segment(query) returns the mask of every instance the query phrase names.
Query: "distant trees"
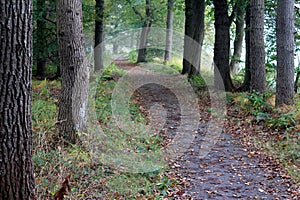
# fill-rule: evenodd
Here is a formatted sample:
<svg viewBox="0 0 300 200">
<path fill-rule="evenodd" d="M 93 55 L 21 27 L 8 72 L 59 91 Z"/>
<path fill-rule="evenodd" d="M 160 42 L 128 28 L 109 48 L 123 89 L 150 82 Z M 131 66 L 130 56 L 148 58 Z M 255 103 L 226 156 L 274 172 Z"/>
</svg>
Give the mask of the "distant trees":
<svg viewBox="0 0 300 200">
<path fill-rule="evenodd" d="M 173 24 L 174 14 L 173 10 L 174 4 L 174 0 L 168 0 L 167 8 L 167 12 L 166 31 L 166 45 L 164 58 L 164 62 L 168 61 L 172 59 L 172 51 L 173 33 Z"/>
<path fill-rule="evenodd" d="M 31 95 L 32 87 L 31 83 L 32 67 L 32 0 L 15 1 L 7 0 L 1 0 L 0 19 L 0 28 L 1 32 L 0 47 L 1 52 L 0 61 L 1 65 L 0 70 L 0 150 L 0 199 L 4 200 L 23 199 L 34 199 L 34 180 L 32 159 L 32 137 L 31 114 Z"/>
<path fill-rule="evenodd" d="M 278 0 L 277 11 L 277 27 L 276 32 L 277 54 L 277 72 L 276 93 L 276 105 L 286 104 L 289 105 L 294 103 L 294 1 L 290 0 Z"/>
<path fill-rule="evenodd" d="M 36 72 L 34 75 L 39 78 L 44 79 L 47 75 L 47 67 L 56 67 L 57 71 L 56 75 L 58 76 L 60 75 L 59 71 L 58 60 L 57 44 L 56 25 L 56 10 L 54 1 L 42 0 L 33 1 L 33 24 L 37 25 L 33 28 L 33 63 L 36 67 Z"/>
<path fill-rule="evenodd" d="M 39 14 L 40 14 L 36 21 L 36 43 L 37 57 L 36 55 L 37 63 L 37 71 L 36 75 L 44 79 L 46 74 L 46 65 L 47 61 L 46 59 L 47 55 L 47 51 L 45 43 L 46 35 L 46 24 L 45 15 L 46 13 L 45 0 L 37 0 L 37 4 L 36 2 L 37 7 L 36 9 Z"/>
<path fill-rule="evenodd" d="M 85 128 L 86 118 L 86 111 L 88 96 L 88 92 L 89 74 L 88 65 L 85 53 L 82 19 L 82 7 L 81 0 L 57 0 L 57 29 L 59 53 L 62 79 L 61 92 L 59 103 L 58 118 L 59 122 L 58 127 L 60 136 L 65 139 L 67 143 L 76 143 L 77 139 L 76 131 L 81 131 Z"/>
<path fill-rule="evenodd" d="M 244 34 L 244 28 L 245 20 L 246 8 L 248 4 L 247 1 L 243 0 L 237 0 L 232 11 L 235 12 L 235 33 L 234 46 L 234 50 L 230 63 L 230 70 L 232 74 L 237 74 L 240 68 L 241 57 L 243 48 Z"/>
<path fill-rule="evenodd" d="M 250 53 L 250 5 L 248 1 L 248 5 L 246 7 L 245 24 L 246 22 L 245 37 L 245 47 L 246 51 L 245 60 L 245 69 L 244 80 L 242 85 L 239 89 L 238 87 L 238 91 L 250 91 L 251 78 L 251 74 Z"/>
</svg>

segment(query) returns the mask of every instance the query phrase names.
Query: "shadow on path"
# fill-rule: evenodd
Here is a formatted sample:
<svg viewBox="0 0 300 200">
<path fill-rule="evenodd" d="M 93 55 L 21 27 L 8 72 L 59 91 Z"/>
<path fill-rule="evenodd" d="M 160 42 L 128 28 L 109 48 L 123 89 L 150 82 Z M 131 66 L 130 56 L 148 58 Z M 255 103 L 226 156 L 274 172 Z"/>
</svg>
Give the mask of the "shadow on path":
<svg viewBox="0 0 300 200">
<path fill-rule="evenodd" d="M 276 171 L 272 170 L 262 163 L 260 163 L 256 157 L 250 158 L 247 150 L 240 143 L 237 139 L 226 133 L 222 133 L 219 138 L 217 143 L 208 155 L 202 159 L 199 158 L 199 151 L 204 138 L 207 133 L 207 126 L 204 120 L 210 115 L 199 110 L 200 114 L 199 126 L 194 140 L 188 151 L 180 158 L 173 162 L 173 166 L 169 166 L 189 181 L 185 195 L 179 194 L 169 198 L 172 199 L 234 199 L 299 199 L 291 194 L 292 190 L 291 187 L 285 179 L 281 177 L 280 170 Z M 142 86 L 135 92 L 139 97 L 139 103 L 145 111 L 149 110 L 153 104 L 157 103 L 165 109 L 167 114 L 164 125 L 161 130 L 167 143 L 171 141 L 175 134 L 180 124 L 181 113 L 177 97 L 167 88 L 153 83 Z M 136 66 L 131 64 L 127 65 L 125 61 L 117 61 L 116 64 L 122 68 L 128 70 Z M 199 99 L 199 103 L 203 105 L 203 99 Z"/>
</svg>

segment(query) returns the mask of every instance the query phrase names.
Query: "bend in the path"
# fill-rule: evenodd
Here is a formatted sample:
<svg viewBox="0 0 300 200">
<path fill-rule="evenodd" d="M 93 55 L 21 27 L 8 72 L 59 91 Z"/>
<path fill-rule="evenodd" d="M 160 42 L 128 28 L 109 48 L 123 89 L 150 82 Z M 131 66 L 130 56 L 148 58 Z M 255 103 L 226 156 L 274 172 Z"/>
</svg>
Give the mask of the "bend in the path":
<svg viewBox="0 0 300 200">
<path fill-rule="evenodd" d="M 298 199 L 297 195 L 292 198 L 290 185 L 282 178 L 280 172 L 275 170 L 271 170 L 267 168 L 255 158 L 251 158 L 245 148 L 239 144 L 239 141 L 226 133 L 222 133 L 215 146 L 207 156 L 203 159 L 199 158 L 199 152 L 204 138 L 207 133 L 207 126 L 204 119 L 209 116 L 206 113 L 200 112 L 201 116 L 199 122 L 199 126 L 193 143 L 184 156 L 174 162 L 176 167 L 175 170 L 189 180 L 190 184 L 186 189 L 189 194 L 184 197 L 174 195 L 172 199 L 236 199 Z M 164 133 L 167 142 L 170 142 L 178 129 L 180 122 L 181 115 L 179 102 L 175 95 L 167 88 L 153 83 L 147 84 L 139 88 L 138 92 L 141 96 L 142 102 L 140 102 L 145 110 L 149 110 L 156 103 L 163 106 L 166 111 L 166 120 L 159 119 L 155 121 L 163 121 L 164 124 L 161 131 Z M 125 61 L 119 61 L 120 66 L 127 70 L 132 69 L 135 65 L 128 66 Z M 157 116 L 160 117 L 159 111 Z"/>
</svg>

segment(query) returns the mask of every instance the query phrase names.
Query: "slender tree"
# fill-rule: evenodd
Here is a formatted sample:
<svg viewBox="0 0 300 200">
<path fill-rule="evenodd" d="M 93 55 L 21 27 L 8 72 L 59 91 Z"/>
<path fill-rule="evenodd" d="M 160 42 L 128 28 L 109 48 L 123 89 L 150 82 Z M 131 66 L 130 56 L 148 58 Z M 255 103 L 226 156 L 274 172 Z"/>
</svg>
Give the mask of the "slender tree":
<svg viewBox="0 0 300 200">
<path fill-rule="evenodd" d="M 251 79 L 250 90 L 253 91 L 264 92 L 266 89 L 266 80 L 265 61 L 265 57 L 264 34 L 264 0 L 250 0 L 250 58 Z"/>
<path fill-rule="evenodd" d="M 67 141 L 65 142 L 74 143 L 77 141 L 77 131 L 83 131 L 86 124 L 86 109 L 88 97 L 88 91 L 89 73 L 87 61 L 85 53 L 82 21 L 82 0 L 57 0 L 57 25 L 58 43 L 60 62 L 62 82 L 60 99 L 59 100 L 59 105 L 58 118 L 59 122 L 58 126 L 59 130 L 59 135 Z"/>
<path fill-rule="evenodd" d="M 233 20 L 234 14 L 228 16 L 228 5 L 227 0 L 214 0 L 215 14 L 214 12 L 215 18 L 215 29 L 216 33 L 215 33 L 214 56 L 214 65 L 215 63 L 214 72 L 214 79 L 215 87 L 221 89 L 224 83 L 225 91 L 230 91 L 234 90 L 234 88 L 230 74 L 229 60 L 230 38 L 230 26 Z"/>
<path fill-rule="evenodd" d="M 277 27 L 276 32 L 277 40 L 276 38 L 277 48 L 277 72 L 276 93 L 276 105 L 286 104 L 289 105 L 294 103 L 294 0 L 278 0 L 277 7 Z"/>
<path fill-rule="evenodd" d="M 250 91 L 251 78 L 250 59 L 250 6 L 248 1 L 248 5 L 246 8 L 246 13 L 245 20 L 246 24 L 245 37 L 246 51 L 245 68 L 245 72 L 243 84 L 238 90 L 241 91 Z"/>
<path fill-rule="evenodd" d="M 168 61 L 172 59 L 172 51 L 173 33 L 173 27 L 174 11 L 173 13 L 174 0 L 168 0 L 168 6 L 167 4 L 168 10 L 167 16 L 166 29 L 167 27 L 166 34 L 166 47 L 164 59 L 164 62 Z"/>
<path fill-rule="evenodd" d="M 189 76 L 198 74 L 200 70 L 201 60 L 201 54 L 204 37 L 204 31 L 205 33 L 204 24 L 205 0 L 185 0 L 185 27 L 184 50 L 184 54 L 182 74 L 188 73 Z"/>
<path fill-rule="evenodd" d="M 0 27 L 1 33 L 0 46 L 1 52 L 0 61 L 1 65 L 0 72 L 0 164 L 0 199 L 4 200 L 23 199 L 34 199 L 34 180 L 32 158 L 32 138 L 31 113 L 30 109 L 31 103 L 31 94 L 32 88 L 31 84 L 32 66 L 32 0 L 26 0 L 12 1 L 10 0 L 1 0 L 0 19 Z"/>
<path fill-rule="evenodd" d="M 96 0 L 95 11 L 96 14 L 95 19 L 95 37 L 94 56 L 94 70 L 97 71 L 102 70 L 103 68 L 103 51 L 104 47 L 103 40 L 104 30 L 103 26 L 104 14 L 104 0 Z"/>
<path fill-rule="evenodd" d="M 236 12 L 235 26 L 236 26 L 235 31 L 234 47 L 234 51 L 230 64 L 230 69 L 232 74 L 236 74 L 240 68 L 240 62 L 242 53 L 243 45 L 244 33 L 245 15 L 246 11 L 247 1 L 245 3 L 245 0 L 237 0 L 236 3 L 235 7 L 234 12 Z"/>
</svg>

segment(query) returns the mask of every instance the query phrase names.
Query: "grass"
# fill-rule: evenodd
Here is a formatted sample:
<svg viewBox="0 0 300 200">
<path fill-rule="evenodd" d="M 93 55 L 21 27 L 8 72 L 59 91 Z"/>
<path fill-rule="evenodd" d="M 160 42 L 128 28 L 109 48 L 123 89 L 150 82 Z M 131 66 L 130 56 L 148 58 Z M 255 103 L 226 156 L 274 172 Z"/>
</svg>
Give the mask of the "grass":
<svg viewBox="0 0 300 200">
<path fill-rule="evenodd" d="M 33 148 L 33 160 L 35 169 L 36 185 L 36 195 L 37 199 L 52 199 L 54 194 L 61 186 L 60 184 L 67 175 L 71 175 L 70 183 L 71 190 L 65 199 L 162 199 L 170 188 L 174 182 L 169 179 L 165 168 L 161 167 L 159 164 L 148 172 L 131 173 L 120 169 L 114 162 L 119 158 L 125 160 L 127 157 L 120 154 L 110 154 L 106 155 L 107 161 L 97 157 L 85 148 L 78 145 L 67 147 L 58 146 L 55 140 L 56 136 L 55 128 L 58 100 L 60 85 L 59 81 L 33 81 L 32 110 L 33 134 L 34 145 Z M 145 138 L 138 136 L 136 131 L 140 131 L 141 129 L 126 131 L 120 129 L 112 119 L 112 113 L 110 101 L 112 92 L 116 84 L 115 78 L 121 75 L 123 72 L 111 65 L 104 73 L 103 76 L 96 85 L 97 94 L 94 100 L 98 121 L 109 142 L 104 145 L 109 145 L 120 150 L 126 155 L 130 152 L 133 154 L 143 152 L 147 155 L 159 154 L 161 139 L 158 135 L 151 135 Z M 146 116 L 140 112 L 138 105 L 132 99 L 130 100 L 129 111 L 133 122 L 145 126 L 147 122 Z M 150 156 L 148 165 L 152 167 L 155 157 Z M 140 166 L 130 165 L 136 169 L 145 169 L 142 162 Z M 126 166 L 135 162 L 131 161 L 124 164 Z M 109 156 L 117 156 L 110 161 Z M 128 159 L 133 158 L 129 156 Z"/>
</svg>

